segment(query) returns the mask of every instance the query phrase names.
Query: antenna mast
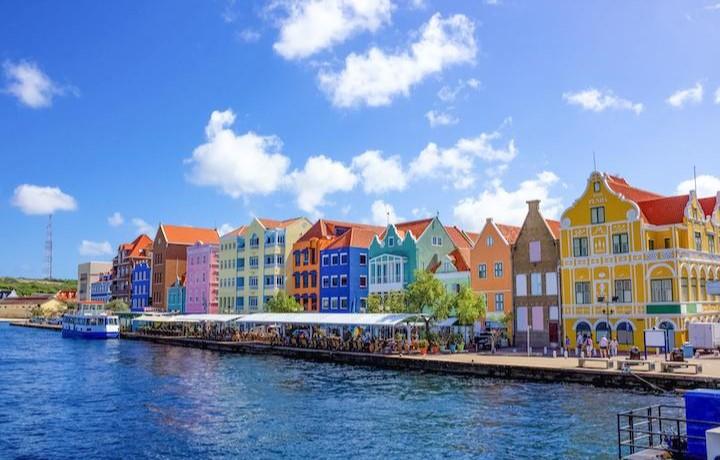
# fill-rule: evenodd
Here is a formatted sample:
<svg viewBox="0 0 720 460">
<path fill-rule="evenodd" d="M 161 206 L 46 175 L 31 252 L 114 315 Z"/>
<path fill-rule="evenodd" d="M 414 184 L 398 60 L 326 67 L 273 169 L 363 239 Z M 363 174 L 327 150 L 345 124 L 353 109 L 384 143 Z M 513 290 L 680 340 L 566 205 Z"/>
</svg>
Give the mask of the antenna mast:
<svg viewBox="0 0 720 460">
<path fill-rule="evenodd" d="M 53 275 L 52 271 L 53 261 L 53 253 L 52 230 L 52 213 L 48 217 L 48 222 L 46 228 L 46 237 L 44 254 L 45 270 L 45 274 L 47 279 L 52 279 Z"/>
<path fill-rule="evenodd" d="M 693 165 L 694 187 L 694 188 L 696 196 L 697 196 L 697 180 L 696 167 L 697 166 Z"/>
</svg>

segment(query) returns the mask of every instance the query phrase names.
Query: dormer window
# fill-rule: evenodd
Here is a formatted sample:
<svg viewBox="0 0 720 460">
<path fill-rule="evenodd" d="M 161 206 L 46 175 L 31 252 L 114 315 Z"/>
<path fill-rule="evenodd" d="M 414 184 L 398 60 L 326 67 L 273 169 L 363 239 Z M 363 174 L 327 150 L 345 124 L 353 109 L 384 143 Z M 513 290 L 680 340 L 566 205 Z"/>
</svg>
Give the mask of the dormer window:
<svg viewBox="0 0 720 460">
<path fill-rule="evenodd" d="M 595 181 L 593 185 L 593 189 L 595 193 L 600 192 L 600 183 L 599 181 Z"/>
<path fill-rule="evenodd" d="M 388 247 L 393 247 L 395 243 L 394 237 L 390 236 L 392 237 L 388 237 Z"/>
</svg>

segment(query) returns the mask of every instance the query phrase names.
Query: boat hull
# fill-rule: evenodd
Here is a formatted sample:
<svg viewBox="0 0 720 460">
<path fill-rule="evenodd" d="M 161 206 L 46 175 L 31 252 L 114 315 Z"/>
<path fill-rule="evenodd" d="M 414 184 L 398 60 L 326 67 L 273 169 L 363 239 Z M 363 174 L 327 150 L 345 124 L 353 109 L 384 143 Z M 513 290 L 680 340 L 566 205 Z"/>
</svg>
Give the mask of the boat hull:
<svg viewBox="0 0 720 460">
<path fill-rule="evenodd" d="M 68 338 L 83 339 L 94 340 L 117 339 L 119 336 L 119 332 L 115 331 L 79 331 L 66 329 L 62 329 L 62 338 Z"/>
</svg>

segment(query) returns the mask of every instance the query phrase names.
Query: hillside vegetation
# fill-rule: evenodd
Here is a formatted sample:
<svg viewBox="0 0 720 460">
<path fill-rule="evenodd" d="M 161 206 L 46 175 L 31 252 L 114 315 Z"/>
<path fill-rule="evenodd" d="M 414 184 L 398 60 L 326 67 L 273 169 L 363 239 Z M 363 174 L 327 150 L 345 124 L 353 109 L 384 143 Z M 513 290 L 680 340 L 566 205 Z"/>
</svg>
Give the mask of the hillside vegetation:
<svg viewBox="0 0 720 460">
<path fill-rule="evenodd" d="M 13 289 L 21 296 L 26 296 L 38 293 L 45 293 L 50 294 L 62 290 L 73 289 L 77 288 L 77 280 L 64 280 L 54 279 L 50 280 L 42 279 L 15 278 L 11 277 L 0 277 L 0 290 L 5 289 Z"/>
</svg>

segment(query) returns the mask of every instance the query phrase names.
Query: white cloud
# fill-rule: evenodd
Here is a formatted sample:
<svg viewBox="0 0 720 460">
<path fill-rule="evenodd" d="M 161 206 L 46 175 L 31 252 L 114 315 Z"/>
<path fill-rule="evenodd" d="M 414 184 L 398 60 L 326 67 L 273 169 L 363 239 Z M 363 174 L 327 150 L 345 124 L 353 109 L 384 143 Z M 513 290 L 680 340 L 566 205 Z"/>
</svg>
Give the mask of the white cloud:
<svg viewBox="0 0 720 460">
<path fill-rule="evenodd" d="M 358 179 L 351 169 L 342 163 L 321 155 L 308 158 L 303 170 L 291 173 L 289 180 L 293 189 L 297 195 L 297 205 L 301 210 L 318 215 L 318 207 L 326 204 L 325 199 L 326 195 L 341 191 L 350 191 L 356 184 Z"/>
<path fill-rule="evenodd" d="M 142 219 L 136 217 L 131 220 L 132 224 L 136 227 L 136 231 L 142 234 L 146 234 L 153 237 L 155 233 L 155 227 L 154 227 Z"/>
<path fill-rule="evenodd" d="M 426 0 L 409 0 L 410 7 L 413 9 L 423 9 L 427 8 L 427 5 Z"/>
<path fill-rule="evenodd" d="M 480 88 L 481 84 L 480 80 L 473 78 L 471 78 L 465 81 L 461 80 L 458 81 L 457 85 L 453 86 L 445 85 L 439 90 L 437 94 L 438 98 L 447 103 L 452 102 L 457 98 L 464 89 L 469 88 L 476 90 Z"/>
<path fill-rule="evenodd" d="M 369 150 L 353 158 L 352 163 L 353 169 L 358 171 L 363 181 L 363 190 L 367 193 L 382 193 L 395 190 L 403 190 L 407 185 L 407 180 L 406 175 L 402 168 L 401 162 L 399 156 L 393 156 L 385 158 L 382 156 L 382 152 L 375 150 Z"/>
<path fill-rule="evenodd" d="M 105 256 L 112 255 L 113 253 L 112 247 L 108 241 L 96 242 L 87 240 L 83 240 L 78 248 L 79 254 L 83 256 Z"/>
<path fill-rule="evenodd" d="M 413 217 L 418 219 L 430 217 L 433 215 L 424 207 L 420 207 L 422 208 L 414 208 L 410 211 Z"/>
<path fill-rule="evenodd" d="M 636 114 L 640 114 L 644 109 L 643 104 L 630 101 L 617 96 L 610 90 L 603 92 L 594 88 L 590 88 L 586 90 L 575 92 L 567 92 L 563 94 L 563 98 L 568 104 L 580 106 L 585 110 L 597 112 L 601 112 L 607 109 L 624 110 L 632 111 Z"/>
<path fill-rule="evenodd" d="M 371 223 L 375 225 L 384 226 L 390 223 L 396 223 L 403 220 L 403 218 L 398 216 L 394 208 L 391 204 L 387 203 L 382 200 L 375 200 L 371 206 Z"/>
<path fill-rule="evenodd" d="M 241 31 L 237 33 L 238 39 L 246 43 L 254 43 L 258 41 L 261 37 L 261 35 L 258 31 L 248 28 Z"/>
<path fill-rule="evenodd" d="M 2 64 L 7 81 L 7 85 L 3 91 L 16 97 L 20 103 L 31 108 L 37 109 L 51 106 L 53 101 L 53 96 L 65 94 L 66 89 L 58 85 L 49 78 L 34 62 L 22 61 L 15 63 L 7 61 Z"/>
<path fill-rule="evenodd" d="M 422 27 L 419 40 L 410 46 L 410 50 L 391 55 L 376 47 L 372 47 L 366 54 L 360 55 L 352 53 L 345 58 L 345 67 L 339 72 L 322 71 L 319 76 L 321 88 L 330 96 L 333 104 L 338 107 L 349 107 L 364 104 L 371 106 L 389 105 L 394 97 L 400 94 L 407 96 L 412 86 L 417 84 L 429 75 L 441 72 L 447 67 L 454 64 L 473 62 L 477 51 L 474 35 L 475 25 L 469 18 L 459 14 L 443 19 L 440 14 L 436 14 Z"/>
<path fill-rule="evenodd" d="M 281 21 L 278 41 L 273 46 L 276 52 L 287 59 L 298 59 L 310 56 L 322 50 L 343 42 L 353 35 L 363 31 L 375 32 L 382 26 L 390 22 L 393 6 L 390 0 L 287 0 L 280 3 L 288 11 L 288 16 Z"/>
<path fill-rule="evenodd" d="M 688 104 L 697 104 L 703 101 L 703 85 L 699 82 L 693 87 L 676 91 L 665 101 L 670 105 L 677 108 L 681 108 Z"/>
<path fill-rule="evenodd" d="M 540 199 L 543 215 L 547 218 L 557 218 L 563 210 L 561 198 L 552 195 L 552 188 L 558 183 L 559 179 L 553 172 L 543 171 L 533 179 L 523 181 L 516 190 L 508 190 L 504 187 L 499 179 L 494 180 L 487 189 L 483 191 L 476 197 L 470 197 L 460 200 L 453 209 L 454 216 L 463 227 L 469 230 L 478 231 L 484 226 L 486 218 L 491 217 L 498 223 L 521 225 L 527 213 L 526 200 Z"/>
<path fill-rule="evenodd" d="M 473 173 L 475 158 L 488 162 L 506 163 L 512 161 L 518 153 L 512 138 L 505 147 L 493 147 L 492 142 L 500 138 L 500 132 L 492 133 L 482 133 L 474 138 L 462 138 L 451 148 L 440 148 L 434 143 L 429 143 L 410 164 L 410 175 L 414 178 L 421 178 L 425 177 L 438 178 L 452 182 L 455 188 L 462 189 L 469 187 L 475 182 Z"/>
<path fill-rule="evenodd" d="M 117 227 L 123 224 L 124 222 L 124 218 L 121 213 L 116 211 L 109 217 L 107 219 L 108 224 L 113 227 Z"/>
<path fill-rule="evenodd" d="M 720 178 L 712 175 L 699 175 L 697 178 L 697 193 L 698 197 L 716 196 L 720 188 Z M 678 194 L 686 194 L 695 189 L 695 179 L 689 179 L 681 182 L 676 189 Z"/>
<path fill-rule="evenodd" d="M 78 207 L 75 199 L 71 196 L 62 192 L 60 188 L 54 187 L 40 186 L 28 184 L 22 184 L 15 188 L 13 196 L 11 200 L 12 205 L 19 208 L 24 214 L 33 215 L 52 214 L 58 211 L 73 211 Z"/>
<path fill-rule="evenodd" d="M 453 125 L 458 123 L 459 119 L 453 115 L 447 112 L 443 112 L 432 110 L 426 113 L 425 115 L 428 120 L 431 127 Z"/>
<path fill-rule="evenodd" d="M 281 185 L 290 164 L 290 159 L 281 153 L 282 142 L 277 136 L 260 136 L 251 131 L 238 136 L 230 127 L 235 122 L 235 115 L 230 109 L 223 112 L 213 111 L 206 129 L 207 142 L 194 149 L 192 157 L 184 161 L 192 166 L 187 179 L 195 185 L 216 187 L 226 194 L 234 198 L 256 194 L 268 194 L 277 190 Z"/>
<path fill-rule="evenodd" d="M 720 87 L 718 87 L 715 93 L 715 104 L 720 104 Z"/>
<path fill-rule="evenodd" d="M 218 233 L 222 236 L 223 236 L 235 229 L 236 227 L 232 225 L 229 223 L 223 223 L 218 230 Z"/>
</svg>

